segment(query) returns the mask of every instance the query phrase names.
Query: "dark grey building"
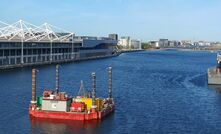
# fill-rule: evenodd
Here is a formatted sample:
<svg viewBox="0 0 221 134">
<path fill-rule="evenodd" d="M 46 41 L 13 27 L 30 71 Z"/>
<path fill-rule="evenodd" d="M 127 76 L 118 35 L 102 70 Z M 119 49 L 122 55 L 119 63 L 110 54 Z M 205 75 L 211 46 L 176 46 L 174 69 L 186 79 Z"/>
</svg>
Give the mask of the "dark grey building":
<svg viewBox="0 0 221 134">
<path fill-rule="evenodd" d="M 167 39 L 159 39 L 159 47 L 169 47 L 169 40 Z"/>
<path fill-rule="evenodd" d="M 118 40 L 118 34 L 109 34 L 109 36 L 108 37 L 114 40 Z"/>
</svg>

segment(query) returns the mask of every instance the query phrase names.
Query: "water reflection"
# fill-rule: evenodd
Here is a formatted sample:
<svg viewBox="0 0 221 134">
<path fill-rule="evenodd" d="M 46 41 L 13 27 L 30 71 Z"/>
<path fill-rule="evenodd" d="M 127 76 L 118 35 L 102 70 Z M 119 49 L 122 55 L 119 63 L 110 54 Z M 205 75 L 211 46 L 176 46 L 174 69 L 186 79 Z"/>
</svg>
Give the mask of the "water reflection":
<svg viewBox="0 0 221 134">
<path fill-rule="evenodd" d="M 208 85 L 209 88 L 214 89 L 218 92 L 221 93 L 221 85 Z"/>
<path fill-rule="evenodd" d="M 51 133 L 55 134 L 70 133 L 96 133 L 96 128 L 98 128 L 100 126 L 101 122 L 100 120 L 82 121 L 74 121 L 60 120 L 56 120 L 42 119 L 30 118 L 31 126 L 31 133 Z"/>
</svg>

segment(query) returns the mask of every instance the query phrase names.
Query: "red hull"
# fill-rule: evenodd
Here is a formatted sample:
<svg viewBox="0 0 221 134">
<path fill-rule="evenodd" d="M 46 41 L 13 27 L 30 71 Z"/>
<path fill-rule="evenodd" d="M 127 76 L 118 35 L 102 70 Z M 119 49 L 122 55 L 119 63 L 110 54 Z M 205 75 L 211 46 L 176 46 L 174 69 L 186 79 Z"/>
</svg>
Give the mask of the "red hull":
<svg viewBox="0 0 221 134">
<path fill-rule="evenodd" d="M 81 121 L 88 120 L 101 119 L 107 115 L 113 112 L 114 110 L 114 106 L 113 108 L 107 109 L 106 109 L 102 111 L 87 113 L 83 113 L 67 112 L 62 112 L 46 111 L 38 110 L 34 109 L 34 110 L 31 108 L 29 108 L 29 112 L 30 116 L 36 118 L 53 119 L 70 120 L 83 120 Z"/>
</svg>

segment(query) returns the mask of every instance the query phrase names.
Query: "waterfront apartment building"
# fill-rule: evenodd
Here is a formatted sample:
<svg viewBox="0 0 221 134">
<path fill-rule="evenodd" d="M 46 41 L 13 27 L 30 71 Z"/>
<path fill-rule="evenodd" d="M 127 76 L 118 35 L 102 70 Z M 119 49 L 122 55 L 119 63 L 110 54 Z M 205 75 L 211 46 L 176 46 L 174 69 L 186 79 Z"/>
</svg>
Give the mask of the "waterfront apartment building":
<svg viewBox="0 0 221 134">
<path fill-rule="evenodd" d="M 136 39 L 132 39 L 128 36 L 124 36 L 123 38 L 122 36 L 118 43 L 118 45 L 124 46 L 122 47 L 125 49 L 141 49 L 141 40 Z"/>
<path fill-rule="evenodd" d="M 136 39 L 132 39 L 130 45 L 132 49 L 141 49 L 141 41 Z"/>
<path fill-rule="evenodd" d="M 159 42 L 159 47 L 168 47 L 169 45 L 169 40 L 167 39 L 159 39 L 159 40 L 158 44 Z"/>
<path fill-rule="evenodd" d="M 121 37 L 118 43 L 118 45 L 124 46 L 122 47 L 125 49 L 130 49 L 130 37 L 128 36 L 123 36 L 125 37 Z"/>
<path fill-rule="evenodd" d="M 169 40 L 169 45 L 167 46 L 172 47 L 179 47 L 181 44 L 181 42 L 174 40 L 170 41 Z"/>
</svg>

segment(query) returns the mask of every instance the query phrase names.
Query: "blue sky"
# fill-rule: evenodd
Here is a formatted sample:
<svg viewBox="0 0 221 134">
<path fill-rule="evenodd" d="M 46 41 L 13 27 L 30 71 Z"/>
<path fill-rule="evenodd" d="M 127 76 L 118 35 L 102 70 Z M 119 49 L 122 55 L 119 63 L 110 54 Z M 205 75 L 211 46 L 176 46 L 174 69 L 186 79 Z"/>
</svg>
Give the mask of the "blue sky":
<svg viewBox="0 0 221 134">
<path fill-rule="evenodd" d="M 58 26 L 73 32 L 77 35 L 105 36 L 109 33 L 117 33 L 121 36 L 129 36 L 141 39 L 145 41 L 152 40 L 157 40 L 160 38 L 165 38 L 181 40 L 182 39 L 198 40 L 221 41 L 221 0 L 1 0 L 0 9 L 1 9 L 0 16 L 0 20 L 5 22 L 12 23 L 20 19 L 39 25 L 45 22 Z"/>
</svg>

